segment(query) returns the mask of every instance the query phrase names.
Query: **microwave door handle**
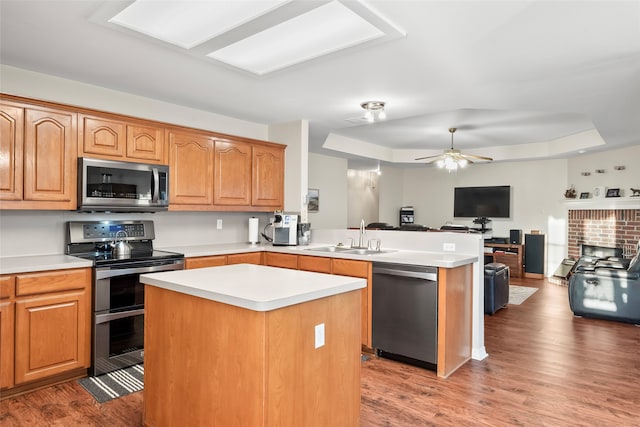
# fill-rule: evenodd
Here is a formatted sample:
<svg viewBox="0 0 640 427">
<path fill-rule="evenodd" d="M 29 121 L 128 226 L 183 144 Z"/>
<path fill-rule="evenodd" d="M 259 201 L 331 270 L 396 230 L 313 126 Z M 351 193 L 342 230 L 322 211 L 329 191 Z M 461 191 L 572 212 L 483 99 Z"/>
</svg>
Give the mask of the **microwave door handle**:
<svg viewBox="0 0 640 427">
<path fill-rule="evenodd" d="M 158 168 L 152 168 L 152 202 L 157 205 L 159 198 L 159 175 Z"/>
</svg>

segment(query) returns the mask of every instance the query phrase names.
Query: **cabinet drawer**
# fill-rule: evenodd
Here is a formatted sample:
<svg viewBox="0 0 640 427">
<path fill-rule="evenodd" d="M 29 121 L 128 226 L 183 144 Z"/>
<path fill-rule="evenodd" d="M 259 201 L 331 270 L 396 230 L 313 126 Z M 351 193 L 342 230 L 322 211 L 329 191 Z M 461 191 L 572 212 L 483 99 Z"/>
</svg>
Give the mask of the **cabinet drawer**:
<svg viewBox="0 0 640 427">
<path fill-rule="evenodd" d="M 227 255 L 221 255 L 219 256 L 209 256 L 190 258 L 185 259 L 185 269 L 192 269 L 209 267 L 226 265 L 227 261 Z"/>
<path fill-rule="evenodd" d="M 298 257 L 298 267 L 300 270 L 316 272 L 323 273 L 331 273 L 331 258 L 324 257 L 310 256 L 306 256 L 302 255 Z"/>
<path fill-rule="evenodd" d="M 91 269 L 67 269 L 69 270 L 52 271 L 37 273 L 20 274 L 16 276 L 16 296 L 30 295 L 35 294 L 85 288 L 91 283 Z"/>
<path fill-rule="evenodd" d="M 332 270 L 333 274 L 364 278 L 368 278 L 370 270 L 370 263 L 365 261 L 360 261 L 340 259 L 334 258 L 332 261 Z"/>
<path fill-rule="evenodd" d="M 249 253 L 245 253 L 233 254 L 227 256 L 227 264 L 238 264 L 243 263 L 254 264 L 258 264 L 258 265 L 262 264 L 262 252 L 253 252 Z"/>
<path fill-rule="evenodd" d="M 298 269 L 298 257 L 297 255 L 277 253 L 269 252 L 265 252 L 265 265 L 270 266 L 285 268 L 294 269 Z"/>
<path fill-rule="evenodd" d="M 15 277 L 13 276 L 2 276 L 0 279 L 0 299 L 10 298 L 14 295 L 14 291 Z"/>
</svg>

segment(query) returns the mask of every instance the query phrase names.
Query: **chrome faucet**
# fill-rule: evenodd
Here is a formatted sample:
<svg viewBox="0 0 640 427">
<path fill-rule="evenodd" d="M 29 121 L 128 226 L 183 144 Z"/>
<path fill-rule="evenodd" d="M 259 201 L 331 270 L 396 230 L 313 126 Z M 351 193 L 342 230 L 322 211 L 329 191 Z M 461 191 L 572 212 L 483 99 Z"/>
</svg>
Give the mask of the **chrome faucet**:
<svg viewBox="0 0 640 427">
<path fill-rule="evenodd" d="M 362 218 L 360 226 L 359 235 L 358 248 L 366 248 L 366 246 L 364 242 L 365 228 L 364 218 L 363 220 Z"/>
</svg>

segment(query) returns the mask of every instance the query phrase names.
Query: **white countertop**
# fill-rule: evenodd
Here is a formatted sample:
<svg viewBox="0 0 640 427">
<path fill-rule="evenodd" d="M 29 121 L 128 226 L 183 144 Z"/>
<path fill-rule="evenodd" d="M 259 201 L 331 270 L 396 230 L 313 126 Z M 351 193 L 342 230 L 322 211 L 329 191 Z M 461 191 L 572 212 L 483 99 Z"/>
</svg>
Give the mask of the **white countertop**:
<svg viewBox="0 0 640 427">
<path fill-rule="evenodd" d="M 368 255 L 349 254 L 342 252 L 328 252 L 314 251 L 308 249 L 332 245 L 325 243 L 316 243 L 306 246 L 273 246 L 269 244 L 252 245 L 247 243 L 233 243 L 229 244 L 220 244 L 185 246 L 164 247 L 158 249 L 182 253 L 188 258 L 193 257 L 222 255 L 226 254 L 262 251 L 337 258 L 360 260 L 376 262 L 387 262 L 410 265 L 416 265 L 452 268 L 472 263 L 478 261 L 478 257 L 470 254 L 460 254 L 453 252 L 439 252 L 419 251 L 384 248 L 390 252 Z"/>
<path fill-rule="evenodd" d="M 62 254 L 56 254 L 52 255 L 36 255 L 32 256 L 0 257 L 0 274 L 11 274 L 31 272 L 77 268 L 92 267 L 92 261 Z"/>
<path fill-rule="evenodd" d="M 224 266 L 146 274 L 140 276 L 140 281 L 145 284 L 256 311 L 269 311 L 288 306 L 367 287 L 365 279 L 248 264 L 237 264 Z"/>
</svg>

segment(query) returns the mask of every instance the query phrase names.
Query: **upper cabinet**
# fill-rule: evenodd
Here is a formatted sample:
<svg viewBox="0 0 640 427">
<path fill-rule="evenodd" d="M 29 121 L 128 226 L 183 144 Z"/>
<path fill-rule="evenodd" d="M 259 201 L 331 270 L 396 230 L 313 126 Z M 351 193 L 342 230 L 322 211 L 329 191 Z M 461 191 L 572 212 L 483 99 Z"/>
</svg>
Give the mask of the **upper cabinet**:
<svg viewBox="0 0 640 427">
<path fill-rule="evenodd" d="M 269 146 L 257 145 L 253 147 L 252 164 L 252 205 L 267 208 L 270 210 L 283 208 L 284 192 L 284 146 Z"/>
<path fill-rule="evenodd" d="M 237 141 L 238 142 L 217 140 L 215 144 L 214 173 L 214 204 L 224 206 L 250 206 L 251 202 L 252 154 L 252 145 L 248 143 Z"/>
<path fill-rule="evenodd" d="M 168 164 L 166 144 L 163 127 L 152 122 L 125 120 L 117 116 L 105 115 L 94 115 L 80 114 L 79 145 L 79 156 L 158 164 Z"/>
<path fill-rule="evenodd" d="M 176 131 L 171 130 L 166 133 L 169 144 L 169 203 L 170 210 L 209 210 L 213 202 L 213 139 L 197 132 Z"/>
<path fill-rule="evenodd" d="M 0 127 L 1 131 L 0 154 L 0 197 L 2 209 L 33 209 L 70 210 L 75 209 L 77 201 L 76 161 L 77 153 L 77 114 L 73 111 L 28 105 L 2 100 L 0 104 Z"/>
<path fill-rule="evenodd" d="M 206 133 L 168 130 L 169 148 L 170 188 L 170 210 L 255 211 L 268 211 L 284 208 L 284 145 L 231 137 L 220 139 L 208 137 Z"/>
</svg>

